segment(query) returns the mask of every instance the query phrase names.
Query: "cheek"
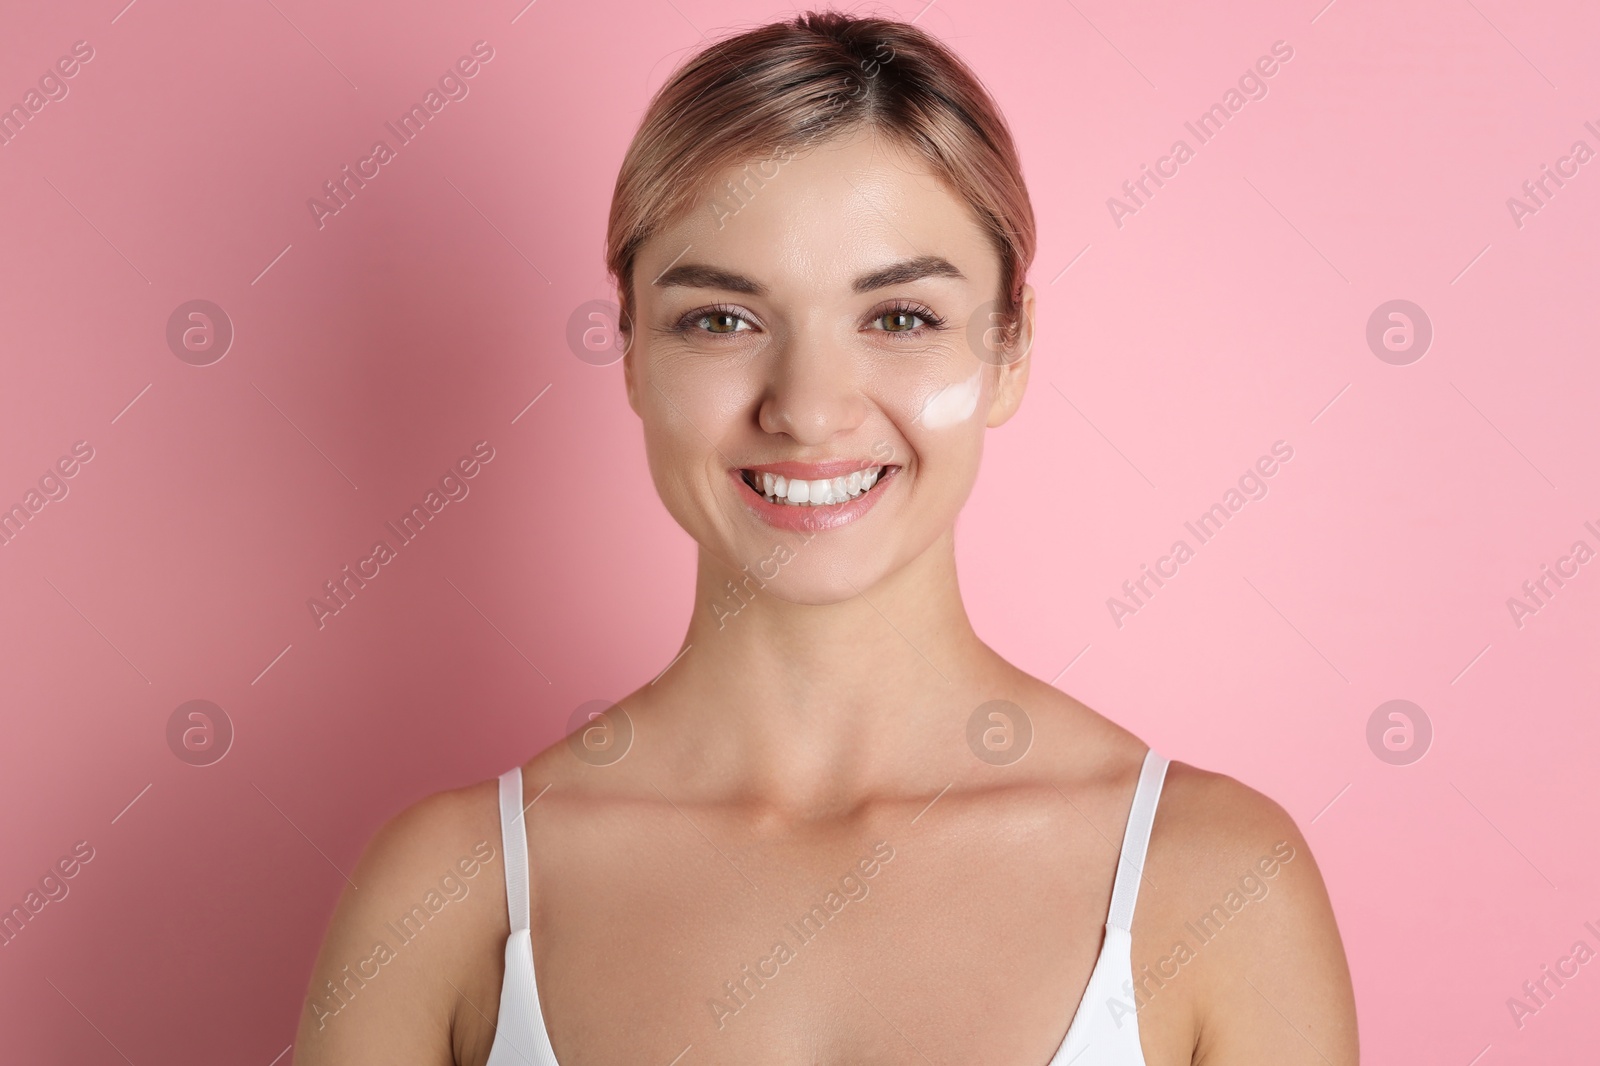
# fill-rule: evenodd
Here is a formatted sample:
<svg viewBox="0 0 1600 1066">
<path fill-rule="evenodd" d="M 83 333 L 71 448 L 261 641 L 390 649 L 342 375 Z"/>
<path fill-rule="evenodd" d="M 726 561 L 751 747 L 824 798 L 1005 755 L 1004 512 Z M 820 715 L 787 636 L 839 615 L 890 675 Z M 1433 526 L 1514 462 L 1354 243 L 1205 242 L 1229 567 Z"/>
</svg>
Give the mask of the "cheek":
<svg viewBox="0 0 1600 1066">
<path fill-rule="evenodd" d="M 932 430 L 945 429 L 965 422 L 973 416 L 976 411 L 981 392 L 982 370 L 981 364 L 973 372 L 970 377 L 964 380 L 933 388 L 920 402 L 918 420 L 923 427 Z"/>
<path fill-rule="evenodd" d="M 732 425 L 749 416 L 761 388 L 751 368 L 732 359 L 665 360 L 650 369 L 642 384 L 647 425 L 658 442 L 681 454 L 712 450 L 707 440 L 721 442 Z"/>
<path fill-rule="evenodd" d="M 738 427 L 748 420 L 760 387 L 744 370 L 711 360 L 668 360 L 653 364 L 640 380 L 640 403 L 650 467 L 658 492 L 673 510 L 686 496 L 701 496 L 708 488 L 704 477 L 708 467 L 720 469 L 724 464 L 718 450 L 739 434 Z"/>
</svg>

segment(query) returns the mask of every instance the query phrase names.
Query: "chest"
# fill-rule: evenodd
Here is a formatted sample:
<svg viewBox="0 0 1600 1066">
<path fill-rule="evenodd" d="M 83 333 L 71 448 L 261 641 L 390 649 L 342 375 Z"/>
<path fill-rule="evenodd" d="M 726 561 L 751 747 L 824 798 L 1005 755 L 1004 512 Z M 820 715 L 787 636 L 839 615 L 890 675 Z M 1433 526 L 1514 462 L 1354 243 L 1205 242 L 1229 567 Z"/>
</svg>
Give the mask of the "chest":
<svg viewBox="0 0 1600 1066">
<path fill-rule="evenodd" d="M 976 1061 L 1046 1066 L 1063 1040 L 1099 955 L 1117 850 L 1081 819 L 1047 808 L 997 819 L 950 811 L 942 820 L 870 815 L 844 823 L 773 833 L 701 812 L 633 812 L 626 818 L 547 819 L 530 830 L 534 965 L 544 1021 L 561 1066 L 616 1062 L 801 1063 Z"/>
</svg>

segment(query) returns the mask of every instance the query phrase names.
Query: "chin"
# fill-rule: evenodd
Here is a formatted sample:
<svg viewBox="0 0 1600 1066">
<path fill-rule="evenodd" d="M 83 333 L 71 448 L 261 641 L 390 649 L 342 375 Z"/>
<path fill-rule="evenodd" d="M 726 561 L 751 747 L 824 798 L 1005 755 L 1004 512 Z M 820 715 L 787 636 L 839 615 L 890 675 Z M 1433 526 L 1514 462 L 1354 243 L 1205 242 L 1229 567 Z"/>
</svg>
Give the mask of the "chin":
<svg viewBox="0 0 1600 1066">
<path fill-rule="evenodd" d="M 865 565 L 853 569 L 847 578 L 834 566 L 811 573 L 793 572 L 800 564 L 797 560 L 775 578 L 766 582 L 763 593 L 788 603 L 810 606 L 828 606 L 855 599 L 860 592 L 868 590 L 883 576 L 884 570 L 881 566 Z"/>
</svg>

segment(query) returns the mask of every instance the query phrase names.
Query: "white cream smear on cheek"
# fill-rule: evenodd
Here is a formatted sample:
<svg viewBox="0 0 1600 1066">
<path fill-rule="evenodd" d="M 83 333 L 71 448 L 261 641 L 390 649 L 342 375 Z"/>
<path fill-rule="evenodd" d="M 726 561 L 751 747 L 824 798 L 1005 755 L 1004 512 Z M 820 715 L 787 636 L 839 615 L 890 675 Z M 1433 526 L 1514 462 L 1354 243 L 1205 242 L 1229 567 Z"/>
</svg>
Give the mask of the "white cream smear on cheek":
<svg viewBox="0 0 1600 1066">
<path fill-rule="evenodd" d="M 930 395 L 924 403 L 919 418 L 924 426 L 931 429 L 939 429 L 949 427 L 967 419 L 974 413 L 981 390 L 981 365 L 967 381 L 947 385 Z"/>
</svg>

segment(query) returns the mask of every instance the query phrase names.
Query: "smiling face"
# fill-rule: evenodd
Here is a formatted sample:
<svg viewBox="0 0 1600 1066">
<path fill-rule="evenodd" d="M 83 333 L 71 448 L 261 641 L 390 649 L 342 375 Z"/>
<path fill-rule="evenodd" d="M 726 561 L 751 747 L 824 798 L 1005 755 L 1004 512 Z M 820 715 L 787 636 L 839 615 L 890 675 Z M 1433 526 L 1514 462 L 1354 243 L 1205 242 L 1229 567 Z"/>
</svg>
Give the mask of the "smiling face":
<svg viewBox="0 0 1600 1066">
<path fill-rule="evenodd" d="M 1027 377 L 1033 295 L 1027 288 L 1020 336 L 1005 360 L 974 345 L 999 294 L 1000 257 L 968 206 L 921 163 L 869 128 L 794 156 L 718 175 L 689 214 L 642 244 L 634 267 L 635 334 L 624 363 L 629 401 L 643 423 L 652 478 L 669 512 L 708 553 L 736 572 L 746 565 L 780 598 L 814 605 L 847 599 L 916 559 L 951 528 L 975 481 L 985 428 L 1003 423 L 1016 410 Z M 737 199 L 726 183 L 745 183 Z"/>
</svg>

